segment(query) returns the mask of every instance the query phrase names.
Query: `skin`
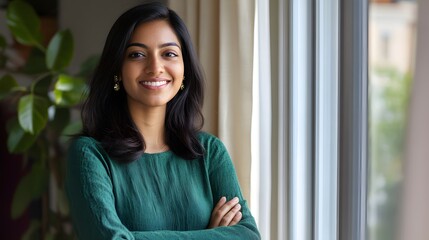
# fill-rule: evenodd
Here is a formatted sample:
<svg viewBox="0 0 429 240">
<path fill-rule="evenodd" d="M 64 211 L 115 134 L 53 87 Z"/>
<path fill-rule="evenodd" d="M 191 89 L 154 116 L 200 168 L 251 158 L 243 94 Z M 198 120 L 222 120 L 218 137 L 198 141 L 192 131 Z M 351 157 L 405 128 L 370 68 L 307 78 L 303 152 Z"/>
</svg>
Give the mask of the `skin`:
<svg viewBox="0 0 429 240">
<path fill-rule="evenodd" d="M 164 126 L 167 104 L 179 91 L 183 81 L 184 75 L 184 65 L 180 42 L 174 31 L 167 21 L 163 20 L 158 20 L 140 24 L 135 30 L 131 38 L 125 53 L 122 69 L 121 80 L 127 95 L 127 100 L 129 111 L 134 122 L 144 138 L 146 145 L 145 153 L 156 153 L 168 150 L 168 146 L 165 142 L 164 134 Z M 231 226 L 236 224 L 241 220 L 242 216 L 240 211 L 241 207 L 237 197 L 227 202 L 225 197 L 222 197 L 213 209 L 208 228 L 213 228 L 221 226 Z"/>
<path fill-rule="evenodd" d="M 241 206 L 238 202 L 240 200 L 236 197 L 227 202 L 225 197 L 222 197 L 213 209 L 210 221 L 208 228 L 213 228 L 221 226 L 232 226 L 236 224 L 240 221 L 242 217 L 242 213 L 240 212 Z"/>
<path fill-rule="evenodd" d="M 184 77 L 184 64 L 179 40 L 170 26 L 166 21 L 154 21 L 139 25 L 134 32 L 125 53 L 122 69 L 122 77 L 123 85 L 127 94 L 128 107 L 132 118 L 138 128 L 144 137 L 146 145 L 146 152 L 151 153 L 161 152 L 168 149 L 164 140 L 164 122 L 167 103 L 178 93 Z M 163 83 L 157 86 L 144 85 L 143 83 Z"/>
</svg>

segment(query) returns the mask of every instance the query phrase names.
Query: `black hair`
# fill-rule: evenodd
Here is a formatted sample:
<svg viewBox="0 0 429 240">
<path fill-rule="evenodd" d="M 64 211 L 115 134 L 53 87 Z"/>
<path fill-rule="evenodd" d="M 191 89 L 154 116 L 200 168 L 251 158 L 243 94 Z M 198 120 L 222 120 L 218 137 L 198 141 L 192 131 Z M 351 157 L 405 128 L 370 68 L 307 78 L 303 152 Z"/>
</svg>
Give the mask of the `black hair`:
<svg viewBox="0 0 429 240">
<path fill-rule="evenodd" d="M 200 157 L 204 154 L 204 150 L 198 140 L 198 133 L 202 128 L 204 120 L 201 110 L 203 102 L 204 90 L 204 78 L 201 66 L 191 41 L 190 35 L 182 19 L 173 11 L 160 3 L 149 3 L 134 7 L 122 14 L 113 25 L 108 35 L 99 64 L 89 84 L 89 93 L 82 109 L 83 130 L 82 135 L 92 137 L 97 140 L 111 157 L 120 162 L 129 162 L 135 160 L 144 153 L 145 143 L 138 129 L 131 118 L 127 105 L 126 93 L 122 88 L 118 91 L 114 91 L 114 75 L 120 75 L 126 48 L 135 29 L 139 24 L 157 20 L 166 20 L 172 27 L 180 41 L 184 65 L 184 72 L 186 87 L 178 93 L 167 103 L 165 123 L 165 140 L 171 151 L 185 159 L 195 159 Z"/>
</svg>

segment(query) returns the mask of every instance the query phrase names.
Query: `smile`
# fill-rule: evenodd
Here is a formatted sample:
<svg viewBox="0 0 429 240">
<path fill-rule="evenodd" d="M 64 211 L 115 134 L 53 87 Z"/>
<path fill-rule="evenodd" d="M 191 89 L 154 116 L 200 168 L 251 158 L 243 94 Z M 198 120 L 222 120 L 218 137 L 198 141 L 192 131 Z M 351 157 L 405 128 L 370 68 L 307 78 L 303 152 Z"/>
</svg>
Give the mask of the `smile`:
<svg viewBox="0 0 429 240">
<path fill-rule="evenodd" d="M 163 85 L 167 84 L 167 81 L 141 81 L 140 84 L 148 86 L 158 87 Z"/>
</svg>

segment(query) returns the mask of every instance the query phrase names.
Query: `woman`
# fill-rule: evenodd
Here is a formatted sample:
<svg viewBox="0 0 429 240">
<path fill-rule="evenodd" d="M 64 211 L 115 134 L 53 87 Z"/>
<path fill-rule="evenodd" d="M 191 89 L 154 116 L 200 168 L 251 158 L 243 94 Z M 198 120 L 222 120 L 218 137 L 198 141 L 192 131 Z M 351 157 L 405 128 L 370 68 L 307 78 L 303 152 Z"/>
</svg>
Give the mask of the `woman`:
<svg viewBox="0 0 429 240">
<path fill-rule="evenodd" d="M 79 238 L 86 239 L 260 239 L 255 222 L 242 196 L 233 165 L 223 144 L 214 136 L 200 132 L 203 122 L 201 111 L 203 96 L 203 75 L 184 22 L 173 11 L 158 3 L 139 5 L 129 10 L 119 17 L 109 32 L 99 65 L 91 82 L 89 94 L 82 110 L 83 133 L 72 142 L 68 155 L 66 185 L 74 227 Z"/>
</svg>

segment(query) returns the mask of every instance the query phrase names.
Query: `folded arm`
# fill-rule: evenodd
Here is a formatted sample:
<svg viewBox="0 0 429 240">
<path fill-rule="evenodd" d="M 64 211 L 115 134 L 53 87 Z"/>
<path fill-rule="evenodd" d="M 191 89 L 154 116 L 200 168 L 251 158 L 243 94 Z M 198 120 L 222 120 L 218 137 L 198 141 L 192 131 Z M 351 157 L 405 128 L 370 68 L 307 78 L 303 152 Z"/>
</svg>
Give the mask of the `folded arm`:
<svg viewBox="0 0 429 240">
<path fill-rule="evenodd" d="M 66 179 L 66 185 L 73 222 L 76 232 L 80 239 L 155 239 L 159 240 L 170 239 L 259 239 L 259 234 L 257 231 L 253 218 L 249 218 L 250 214 L 244 201 L 239 202 L 243 212 L 243 218 L 239 223 L 232 226 L 228 226 L 232 220 L 228 224 L 219 222 L 214 228 L 208 229 L 188 231 L 170 231 L 166 230 L 152 231 L 130 231 L 121 221 L 116 211 L 114 195 L 108 165 L 104 160 L 105 156 L 96 146 L 74 144 L 71 148 L 68 163 Z M 213 194 L 217 199 L 221 199 L 221 195 L 231 199 L 229 191 Z M 212 187 L 218 185 L 218 183 L 214 183 Z"/>
</svg>

